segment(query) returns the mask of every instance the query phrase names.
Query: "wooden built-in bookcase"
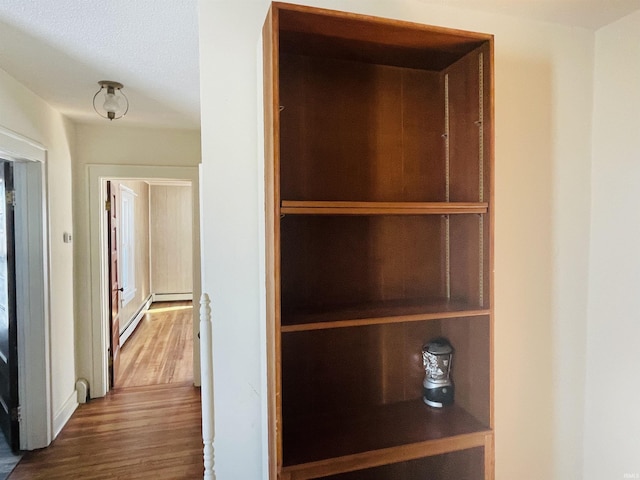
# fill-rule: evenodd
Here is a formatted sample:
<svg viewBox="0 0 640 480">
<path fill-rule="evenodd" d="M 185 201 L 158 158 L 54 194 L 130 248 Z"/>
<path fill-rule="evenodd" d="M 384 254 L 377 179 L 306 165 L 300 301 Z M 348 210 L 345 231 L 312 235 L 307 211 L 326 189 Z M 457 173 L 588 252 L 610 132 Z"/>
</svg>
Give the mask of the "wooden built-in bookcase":
<svg viewBox="0 0 640 480">
<path fill-rule="evenodd" d="M 296 5 L 273 3 L 264 26 L 267 313 L 270 444 L 270 478 L 292 480 L 302 479 L 493 480 L 493 234 L 493 123 L 492 36 Z M 454 404 L 437 410 L 422 402 L 422 346 L 435 337 L 446 337 L 455 348 L 452 375 L 456 390 Z"/>
</svg>

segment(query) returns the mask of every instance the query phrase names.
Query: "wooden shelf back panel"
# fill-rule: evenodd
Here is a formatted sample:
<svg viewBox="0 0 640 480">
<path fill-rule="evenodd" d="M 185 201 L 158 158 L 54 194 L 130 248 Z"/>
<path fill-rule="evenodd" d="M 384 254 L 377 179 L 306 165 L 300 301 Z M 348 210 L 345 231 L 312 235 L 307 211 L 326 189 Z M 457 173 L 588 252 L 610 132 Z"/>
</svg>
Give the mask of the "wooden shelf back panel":
<svg viewBox="0 0 640 480">
<path fill-rule="evenodd" d="M 431 72 L 311 57 L 283 55 L 280 61 L 280 102 L 283 109 L 280 113 L 281 186 L 282 198 L 293 200 L 385 201 L 425 202 L 445 200 L 443 117 L 444 107 L 439 75 Z"/>
<path fill-rule="evenodd" d="M 335 330 L 325 330 L 284 334 L 282 340 L 283 387 L 283 414 L 285 420 L 307 416 L 314 412 L 337 413 L 344 409 L 362 409 L 376 405 L 397 402 L 421 397 L 424 372 L 421 362 L 421 348 L 426 341 L 439 335 L 440 331 L 436 322 L 426 322 L 414 336 L 410 336 L 415 327 L 378 325 L 359 328 L 341 329 L 339 333 Z"/>
<path fill-rule="evenodd" d="M 485 480 L 484 473 L 484 450 L 481 446 L 476 448 L 447 453 L 383 466 L 341 474 L 322 477 L 322 480 L 424 480 Z"/>
<path fill-rule="evenodd" d="M 389 300 L 444 296 L 443 267 L 439 256 L 443 249 L 442 219 L 432 216 L 357 216 L 353 217 L 335 216 L 290 216 L 283 219 L 281 225 L 282 249 L 281 265 L 282 277 L 282 303 L 285 310 L 291 306 L 321 307 L 327 305 L 337 305 Z"/>
<path fill-rule="evenodd" d="M 420 399 L 330 416 L 316 416 L 295 424 L 284 420 L 284 466 L 302 465 L 361 453 L 411 445 L 430 441 L 447 440 L 453 437 L 471 434 L 479 434 L 474 442 L 481 445 L 488 428 L 458 406 L 452 406 L 438 411 L 426 405 Z M 423 455 L 429 455 L 429 451 L 426 447 Z"/>
<path fill-rule="evenodd" d="M 421 354 L 423 345 L 429 341 L 440 336 L 449 338 L 455 350 L 453 380 L 462 406 L 468 409 L 485 424 L 489 424 L 489 376 L 483 373 L 489 362 L 488 354 L 490 331 L 488 316 L 427 321 L 312 331 L 282 333 L 282 369 L 283 414 L 285 421 L 320 413 L 339 415 L 341 411 L 356 410 L 421 398 L 424 373 Z"/>
<path fill-rule="evenodd" d="M 444 259 L 446 239 L 445 218 L 433 215 L 393 215 L 359 216 L 328 215 L 308 216 L 297 215 L 284 217 L 281 222 L 282 253 L 281 258 L 282 308 L 285 312 L 295 309 L 322 309 L 326 311 L 345 305 L 396 300 L 410 300 L 446 297 L 447 265 Z M 456 215 L 450 217 L 451 261 L 451 298 L 474 307 L 480 304 L 480 237 L 478 215 Z"/>
<path fill-rule="evenodd" d="M 343 59 L 362 62 L 430 70 L 441 70 L 489 39 L 489 35 L 458 31 L 367 16 L 357 16 L 352 14 L 327 10 L 311 12 L 308 8 L 296 6 L 284 6 L 279 12 L 280 40 L 280 53 L 292 53 Z"/>
</svg>

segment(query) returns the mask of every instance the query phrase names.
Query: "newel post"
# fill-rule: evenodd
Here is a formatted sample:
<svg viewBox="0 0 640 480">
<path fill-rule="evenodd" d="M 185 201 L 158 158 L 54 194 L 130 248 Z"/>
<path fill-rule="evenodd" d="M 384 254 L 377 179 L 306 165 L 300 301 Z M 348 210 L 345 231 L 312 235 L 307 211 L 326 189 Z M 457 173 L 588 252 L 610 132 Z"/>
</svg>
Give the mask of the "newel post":
<svg viewBox="0 0 640 480">
<path fill-rule="evenodd" d="M 214 463 L 214 411 L 213 388 L 213 363 L 212 340 L 212 323 L 210 301 L 209 296 L 205 293 L 203 293 L 200 300 L 200 351 L 201 373 L 202 429 L 204 449 L 204 480 L 215 480 Z"/>
</svg>

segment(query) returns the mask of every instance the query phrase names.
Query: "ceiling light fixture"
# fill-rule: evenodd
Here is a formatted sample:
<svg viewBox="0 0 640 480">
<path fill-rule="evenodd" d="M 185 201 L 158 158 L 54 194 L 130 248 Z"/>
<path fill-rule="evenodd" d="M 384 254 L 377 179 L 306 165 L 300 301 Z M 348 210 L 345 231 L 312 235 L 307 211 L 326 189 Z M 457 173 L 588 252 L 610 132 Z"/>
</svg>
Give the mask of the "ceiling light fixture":
<svg viewBox="0 0 640 480">
<path fill-rule="evenodd" d="M 111 120 L 122 118 L 128 111 L 129 107 L 129 103 L 127 98 L 122 91 L 123 85 L 117 81 L 98 81 L 100 88 L 93 97 L 93 106 L 95 111 L 102 117 Z M 104 102 L 97 101 L 98 95 L 104 91 Z"/>
</svg>

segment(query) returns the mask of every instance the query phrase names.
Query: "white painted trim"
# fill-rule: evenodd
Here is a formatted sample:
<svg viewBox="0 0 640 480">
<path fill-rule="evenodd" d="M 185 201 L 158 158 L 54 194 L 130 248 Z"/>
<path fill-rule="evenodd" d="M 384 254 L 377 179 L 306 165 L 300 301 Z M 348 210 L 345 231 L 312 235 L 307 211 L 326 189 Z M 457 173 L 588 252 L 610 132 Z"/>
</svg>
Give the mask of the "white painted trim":
<svg viewBox="0 0 640 480">
<path fill-rule="evenodd" d="M 153 293 L 153 302 L 172 301 L 189 301 L 193 300 L 193 293 Z"/>
<path fill-rule="evenodd" d="M 132 189 L 122 184 L 119 184 L 120 192 L 125 192 L 129 194 L 133 197 L 138 197 L 138 194 Z"/>
<path fill-rule="evenodd" d="M 150 186 L 186 186 L 188 187 L 192 185 L 192 183 L 188 181 L 172 180 L 160 180 L 157 179 L 153 180 L 149 180 L 145 182 Z"/>
<path fill-rule="evenodd" d="M 31 450 L 47 446 L 52 440 L 51 385 L 51 372 L 49 318 L 49 258 L 47 194 L 46 183 L 46 161 L 47 151 L 43 145 L 6 128 L 0 126 L 0 157 L 14 162 L 14 182 L 16 189 L 15 231 L 16 237 L 16 282 L 18 329 L 18 385 L 22 416 L 20 424 L 20 449 Z"/>
<path fill-rule="evenodd" d="M 54 417 L 53 421 L 54 439 L 60 433 L 79 405 L 78 402 L 78 393 L 74 388 L 74 391 L 67 399 L 59 410 Z"/>
<path fill-rule="evenodd" d="M 92 339 L 90 345 L 92 361 L 90 384 L 92 398 L 104 396 L 108 390 L 108 370 L 106 350 L 109 342 L 108 327 L 109 323 L 108 310 L 108 286 L 106 280 L 107 265 L 104 245 L 106 240 L 102 201 L 105 197 L 104 180 L 108 178 L 123 180 L 140 180 L 173 179 L 190 181 L 192 186 L 193 226 L 193 295 L 199 299 L 201 289 L 200 258 L 200 207 L 199 171 L 198 167 L 172 166 L 101 165 L 92 165 L 86 167 L 89 186 L 90 262 L 90 302 Z M 194 385 L 200 385 L 200 344 L 197 339 L 199 328 L 199 314 L 197 308 L 194 312 Z"/>
<path fill-rule="evenodd" d="M 153 300 L 152 294 L 149 296 L 133 319 L 128 323 L 124 330 L 120 335 L 120 346 L 121 348 L 133 333 L 146 313 L 150 306 Z"/>
<path fill-rule="evenodd" d="M 0 127 L 0 153 L 2 153 L 3 158 L 14 161 L 24 160 L 29 161 L 35 161 L 44 163 L 46 160 L 46 148 L 39 143 L 1 126 Z"/>
</svg>

